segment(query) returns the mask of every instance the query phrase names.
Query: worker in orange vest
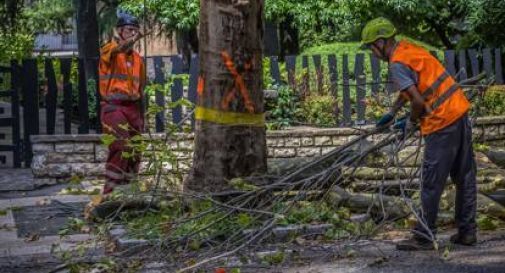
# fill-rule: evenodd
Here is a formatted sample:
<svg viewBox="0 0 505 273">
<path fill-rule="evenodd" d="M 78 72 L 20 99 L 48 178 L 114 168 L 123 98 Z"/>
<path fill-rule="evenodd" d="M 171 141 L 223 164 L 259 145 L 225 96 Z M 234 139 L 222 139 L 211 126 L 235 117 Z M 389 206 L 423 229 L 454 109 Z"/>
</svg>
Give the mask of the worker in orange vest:
<svg viewBox="0 0 505 273">
<path fill-rule="evenodd" d="M 127 143 L 129 139 L 142 133 L 144 125 L 141 102 L 143 95 L 143 89 L 145 85 L 145 76 L 143 60 L 139 53 L 133 49 L 133 45 L 141 38 L 138 19 L 124 12 L 118 12 L 118 18 L 116 26 L 116 32 L 113 39 L 102 47 L 100 51 L 99 72 L 99 84 L 101 99 L 101 121 L 104 133 L 113 135 L 116 139 L 109 147 L 109 154 L 107 160 L 105 173 L 106 181 L 102 194 L 110 194 L 116 186 L 126 184 L 139 173 L 140 154 L 132 154 L 132 150 Z"/>
<path fill-rule="evenodd" d="M 377 126 L 386 126 L 393 123 L 397 112 L 409 100 L 411 107 L 410 117 L 395 122 L 394 128 L 404 130 L 411 128 L 419 123 L 421 132 L 425 142 L 424 158 L 422 166 L 421 205 L 417 224 L 413 231 L 413 237 L 398 244 L 397 250 L 418 250 L 433 249 L 436 232 L 436 222 L 440 200 L 448 175 L 456 184 L 455 218 L 459 231 L 449 239 L 455 244 L 472 245 L 476 243 L 476 167 L 472 147 L 472 131 L 468 113 L 470 104 L 461 88 L 440 62 L 426 50 L 407 41 L 395 41 L 396 27 L 386 18 L 378 18 L 369 22 L 362 31 L 362 45 L 372 51 L 374 56 L 388 63 L 391 81 L 400 94 L 391 110 L 378 120 Z"/>
</svg>

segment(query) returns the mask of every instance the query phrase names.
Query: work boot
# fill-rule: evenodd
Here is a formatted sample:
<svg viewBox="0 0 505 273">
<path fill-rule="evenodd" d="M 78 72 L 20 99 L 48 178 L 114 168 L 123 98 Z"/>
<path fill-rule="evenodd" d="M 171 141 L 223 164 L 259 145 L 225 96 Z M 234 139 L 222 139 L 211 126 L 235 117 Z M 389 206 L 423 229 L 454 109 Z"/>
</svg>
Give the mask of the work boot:
<svg viewBox="0 0 505 273">
<path fill-rule="evenodd" d="M 468 233 L 464 234 L 456 233 L 450 237 L 450 242 L 454 244 L 458 244 L 468 246 L 472 246 L 476 244 L 477 240 L 476 234 L 474 233 Z"/>
<path fill-rule="evenodd" d="M 434 245 L 432 241 L 425 239 L 421 239 L 414 237 L 411 238 L 400 242 L 396 245 L 396 250 L 407 251 L 414 251 L 431 250 L 435 250 Z"/>
</svg>

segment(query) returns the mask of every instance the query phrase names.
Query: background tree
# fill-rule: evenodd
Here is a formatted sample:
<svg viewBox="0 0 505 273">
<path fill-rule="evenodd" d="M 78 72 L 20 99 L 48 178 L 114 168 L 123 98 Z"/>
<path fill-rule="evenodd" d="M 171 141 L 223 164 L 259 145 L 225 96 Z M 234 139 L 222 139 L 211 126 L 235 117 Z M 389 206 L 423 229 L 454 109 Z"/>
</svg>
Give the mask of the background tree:
<svg viewBox="0 0 505 273">
<path fill-rule="evenodd" d="M 186 190 L 202 192 L 219 192 L 232 188 L 228 183 L 231 178 L 248 176 L 254 173 L 262 173 L 266 171 L 266 135 L 263 115 L 264 111 L 262 85 L 262 49 L 263 27 L 263 1 L 209 0 L 201 0 L 200 21 L 200 47 L 199 51 L 200 65 L 200 85 L 196 112 L 197 118 L 193 166 L 185 185 Z"/>
</svg>

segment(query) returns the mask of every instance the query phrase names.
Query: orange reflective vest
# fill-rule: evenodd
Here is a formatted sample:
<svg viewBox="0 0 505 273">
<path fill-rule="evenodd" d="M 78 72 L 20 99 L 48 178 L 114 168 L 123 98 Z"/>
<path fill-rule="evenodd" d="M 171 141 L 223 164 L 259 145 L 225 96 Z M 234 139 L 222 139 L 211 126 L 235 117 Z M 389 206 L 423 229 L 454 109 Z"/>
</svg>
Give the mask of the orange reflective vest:
<svg viewBox="0 0 505 273">
<path fill-rule="evenodd" d="M 426 113 L 421 119 L 421 131 L 422 135 L 428 135 L 450 125 L 466 113 L 470 109 L 470 104 L 461 88 L 449 74 L 441 63 L 425 49 L 405 41 L 399 42 L 390 59 L 390 64 L 395 63 L 400 63 L 408 67 L 417 73 L 418 77 L 417 88 L 421 95 L 424 97 L 427 108 L 433 110 Z"/>
<path fill-rule="evenodd" d="M 99 87 L 102 100 L 107 101 L 113 100 L 130 101 L 135 101 L 141 98 L 144 81 L 143 61 L 141 57 L 137 52 L 132 50 L 129 54 L 122 52 L 120 52 L 113 56 L 111 55 L 112 51 L 119 45 L 114 41 L 108 43 L 101 48 L 101 53 L 99 65 L 99 78 L 100 82 Z"/>
</svg>

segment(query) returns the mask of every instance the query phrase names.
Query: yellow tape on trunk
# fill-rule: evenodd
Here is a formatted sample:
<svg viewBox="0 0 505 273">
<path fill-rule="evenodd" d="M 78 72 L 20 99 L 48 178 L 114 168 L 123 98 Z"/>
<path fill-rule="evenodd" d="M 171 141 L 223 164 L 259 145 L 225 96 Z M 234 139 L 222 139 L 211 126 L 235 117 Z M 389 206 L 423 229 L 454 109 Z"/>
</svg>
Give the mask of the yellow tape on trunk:
<svg viewBox="0 0 505 273">
<path fill-rule="evenodd" d="M 225 125 L 236 126 L 256 126 L 260 127 L 265 125 L 265 117 L 263 113 L 259 114 L 242 113 L 230 112 L 226 112 L 197 106 L 195 110 L 195 120 L 201 120 Z"/>
</svg>

